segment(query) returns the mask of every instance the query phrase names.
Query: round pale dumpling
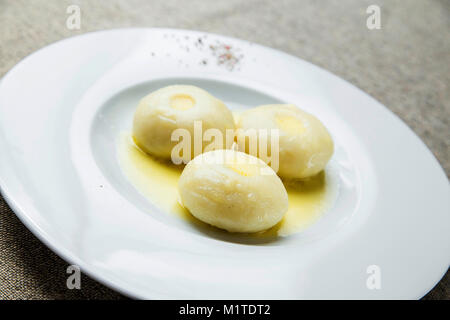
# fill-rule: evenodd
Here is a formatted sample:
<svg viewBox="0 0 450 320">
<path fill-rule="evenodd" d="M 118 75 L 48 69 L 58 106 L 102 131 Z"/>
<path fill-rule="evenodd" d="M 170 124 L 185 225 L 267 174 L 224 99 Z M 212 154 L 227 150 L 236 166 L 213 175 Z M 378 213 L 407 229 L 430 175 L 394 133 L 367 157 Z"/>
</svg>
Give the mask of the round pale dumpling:
<svg viewBox="0 0 450 320">
<path fill-rule="evenodd" d="M 270 228 L 279 222 L 288 209 L 288 198 L 286 190 L 280 179 L 272 169 L 260 159 L 235 150 L 216 150 L 199 155 L 189 162 L 182 173 L 178 185 L 182 204 L 190 211 L 192 215 L 206 223 L 231 232 L 242 232 L 249 233 L 262 231 Z"/>
<path fill-rule="evenodd" d="M 232 114 L 224 103 L 201 88 L 189 85 L 172 85 L 155 91 L 141 100 L 134 115 L 133 126 L 133 135 L 136 143 L 144 152 L 158 157 L 173 160 L 186 163 L 192 159 L 195 155 L 201 153 L 210 144 L 214 142 L 216 146 L 222 142 L 222 146 L 214 149 L 231 148 L 232 138 L 227 146 L 226 129 L 234 130 L 234 120 Z M 222 141 L 204 141 L 201 136 L 207 129 L 218 129 L 221 133 Z M 186 129 L 191 141 L 183 141 L 184 136 L 180 135 L 172 141 L 172 134 L 177 129 Z M 175 146 L 183 142 L 189 143 L 189 152 L 184 149 L 179 152 L 172 154 Z M 196 139 L 198 147 L 194 148 L 194 126 L 197 132 L 200 132 L 200 140 Z"/>
<path fill-rule="evenodd" d="M 248 153 L 256 155 L 266 161 L 259 146 L 260 141 L 267 144 L 267 151 L 272 149 L 270 129 L 278 129 L 279 135 L 278 171 L 277 172 L 280 177 L 288 179 L 300 179 L 312 176 L 323 170 L 332 156 L 334 149 L 334 145 L 331 136 L 323 124 L 314 116 L 302 110 L 291 104 L 279 105 L 264 105 L 245 111 L 239 115 L 237 123 L 237 138 L 239 149 Z M 255 129 L 258 142 L 255 148 L 251 148 L 252 141 L 249 137 L 253 130 L 247 131 L 250 129 Z M 276 150 L 275 145 L 271 153 L 269 157 L 274 158 Z M 268 130 L 267 136 L 261 134 L 259 129 Z"/>
</svg>

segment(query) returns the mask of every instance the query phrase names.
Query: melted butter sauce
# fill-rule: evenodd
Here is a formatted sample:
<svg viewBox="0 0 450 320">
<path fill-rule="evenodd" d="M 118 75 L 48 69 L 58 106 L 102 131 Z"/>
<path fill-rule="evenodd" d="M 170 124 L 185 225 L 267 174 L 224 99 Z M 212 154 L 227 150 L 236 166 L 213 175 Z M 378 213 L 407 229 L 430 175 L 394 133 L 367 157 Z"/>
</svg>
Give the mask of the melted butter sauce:
<svg viewBox="0 0 450 320">
<path fill-rule="evenodd" d="M 170 162 L 157 159 L 143 152 L 137 147 L 129 133 L 121 133 L 118 145 L 118 154 L 121 167 L 126 176 L 139 192 L 151 202 L 166 212 L 178 215 L 186 221 L 202 228 L 216 228 L 208 225 L 192 216 L 180 203 L 177 184 L 184 166 L 177 166 Z M 328 174 L 322 172 L 308 180 L 296 181 L 284 181 L 288 195 L 289 205 L 288 211 L 279 223 L 267 231 L 248 235 L 254 237 L 274 237 L 285 236 L 302 231 L 313 223 L 326 211 L 331 207 L 336 195 L 336 189 L 329 180 Z"/>
</svg>

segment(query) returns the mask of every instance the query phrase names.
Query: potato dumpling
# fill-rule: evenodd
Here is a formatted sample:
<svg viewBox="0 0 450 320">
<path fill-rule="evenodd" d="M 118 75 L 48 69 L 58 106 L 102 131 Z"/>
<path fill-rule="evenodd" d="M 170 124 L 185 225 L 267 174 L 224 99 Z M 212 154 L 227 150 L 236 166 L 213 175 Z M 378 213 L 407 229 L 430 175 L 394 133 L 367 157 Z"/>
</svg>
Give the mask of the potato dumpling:
<svg viewBox="0 0 450 320">
<path fill-rule="evenodd" d="M 220 130 L 223 136 L 223 148 L 228 148 L 232 146 L 226 145 L 226 129 L 234 129 L 234 122 L 232 114 L 225 105 L 221 101 L 202 89 L 191 85 L 172 85 L 155 91 L 143 98 L 140 102 L 134 115 L 133 126 L 133 134 L 135 142 L 141 149 L 147 153 L 161 158 L 170 159 L 172 150 L 179 141 L 171 141 L 172 132 L 177 129 L 185 129 L 189 131 L 191 140 L 191 153 L 180 154 L 179 157 L 186 163 L 195 156 L 194 147 L 194 122 L 201 123 L 201 128 L 202 132 L 212 128 Z M 201 153 L 211 142 L 199 140 L 200 148 L 198 153 Z"/>
<path fill-rule="evenodd" d="M 244 232 L 248 233 L 266 230 L 279 222 L 288 209 L 288 198 L 286 190 L 280 179 L 272 169 L 260 159 L 235 150 L 216 150 L 201 154 L 188 163 L 181 175 L 178 185 L 182 204 L 190 211 L 192 215 L 206 223 L 231 232 Z"/>
<path fill-rule="evenodd" d="M 333 141 L 329 133 L 323 124 L 314 116 L 302 110 L 291 104 L 279 105 L 264 105 L 245 111 L 239 115 L 237 126 L 237 141 L 245 141 L 240 144 L 240 150 L 249 153 L 252 149 L 248 147 L 251 142 L 245 130 L 252 129 L 256 129 L 258 142 L 262 139 L 258 129 L 279 129 L 279 168 L 277 172 L 280 177 L 288 179 L 300 179 L 312 176 L 323 170 L 332 156 L 334 149 Z M 257 156 L 261 157 L 261 150 L 257 147 Z M 270 150 L 270 139 L 266 138 L 268 146 L 268 150 Z"/>
</svg>

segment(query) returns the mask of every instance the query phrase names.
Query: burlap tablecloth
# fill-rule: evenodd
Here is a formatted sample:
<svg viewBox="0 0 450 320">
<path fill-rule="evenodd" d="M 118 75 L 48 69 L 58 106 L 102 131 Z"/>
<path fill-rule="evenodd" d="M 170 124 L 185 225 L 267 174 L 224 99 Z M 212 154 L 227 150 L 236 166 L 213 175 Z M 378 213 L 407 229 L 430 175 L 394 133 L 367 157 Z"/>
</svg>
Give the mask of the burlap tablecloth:
<svg viewBox="0 0 450 320">
<path fill-rule="evenodd" d="M 446 0 L 371 0 L 299 1 L 293 0 L 261 1 L 253 0 L 199 1 L 168 0 L 154 1 L 135 0 L 85 1 L 51 0 L 0 0 L 0 77 L 24 57 L 36 50 L 60 39 L 96 30 L 123 27 L 173 27 L 207 31 L 242 38 L 285 51 L 325 68 L 354 84 L 371 95 L 398 115 L 420 136 L 438 159 L 448 175 L 450 168 L 449 146 L 450 138 L 449 122 L 450 116 L 450 1 Z M 120 299 L 124 297 L 83 275 L 81 290 L 67 290 L 66 285 L 66 262 L 55 255 L 24 227 L 4 201 L 0 197 L 0 299 L 41 299 L 86 298 Z M 66 29 L 67 5 L 78 4 L 81 9 L 81 31 Z M 366 9 L 371 3 L 381 7 L 381 30 L 368 30 Z M 450 299 L 448 272 L 445 278 L 425 297 L 433 299 Z"/>
</svg>

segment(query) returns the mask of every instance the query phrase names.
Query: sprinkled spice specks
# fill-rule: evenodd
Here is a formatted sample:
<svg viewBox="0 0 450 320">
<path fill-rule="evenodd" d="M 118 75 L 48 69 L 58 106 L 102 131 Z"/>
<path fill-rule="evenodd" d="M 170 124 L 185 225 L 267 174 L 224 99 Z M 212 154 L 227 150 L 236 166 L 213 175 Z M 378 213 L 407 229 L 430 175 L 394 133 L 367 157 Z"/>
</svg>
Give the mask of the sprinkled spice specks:
<svg viewBox="0 0 450 320">
<path fill-rule="evenodd" d="M 212 53 L 217 59 L 217 65 L 223 65 L 229 70 L 233 70 L 243 57 L 243 54 L 239 52 L 240 50 L 234 48 L 230 45 L 219 42 L 217 44 L 208 46 Z"/>
<path fill-rule="evenodd" d="M 239 66 L 244 56 L 240 48 L 234 47 L 230 44 L 224 43 L 218 40 L 212 41 L 212 39 L 208 39 L 208 35 L 203 35 L 193 39 L 186 35 L 184 36 L 176 34 L 164 34 L 162 38 L 167 39 L 171 38 L 175 40 L 180 50 L 187 52 L 192 51 L 189 49 L 195 49 L 207 55 L 199 60 L 199 64 L 203 66 L 209 65 L 211 60 L 219 66 L 223 67 L 230 71 L 239 70 Z M 166 57 L 170 57 L 170 53 L 166 53 Z M 180 66 L 183 61 L 178 61 Z M 155 56 L 154 52 L 152 52 L 152 56 Z"/>
</svg>

